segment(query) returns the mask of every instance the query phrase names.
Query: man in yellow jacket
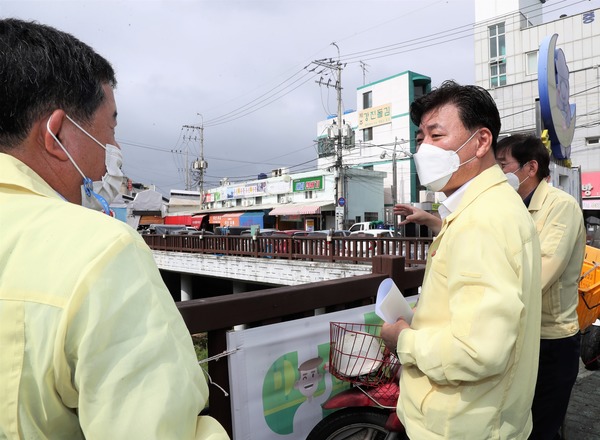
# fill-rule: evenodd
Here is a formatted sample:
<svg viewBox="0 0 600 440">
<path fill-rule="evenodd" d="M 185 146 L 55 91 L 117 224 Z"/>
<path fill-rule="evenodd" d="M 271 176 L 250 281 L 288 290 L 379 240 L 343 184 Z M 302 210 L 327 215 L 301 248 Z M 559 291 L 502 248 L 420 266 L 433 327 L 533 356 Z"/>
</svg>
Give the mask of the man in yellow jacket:
<svg viewBox="0 0 600 440">
<path fill-rule="evenodd" d="M 0 439 L 229 439 L 223 428 L 211 417 L 197 417 L 209 398 L 207 383 L 195 357 L 191 338 L 141 236 L 127 225 L 99 211 L 109 212 L 108 205 L 119 191 L 123 179 L 121 150 L 115 142 L 116 108 L 113 91 L 116 82 L 113 69 L 107 61 L 74 37 L 47 26 L 13 19 L 1 19 L 0 28 L 0 262 Z"/>
<path fill-rule="evenodd" d="M 398 413 L 411 439 L 526 439 L 531 431 L 531 409 L 538 363 L 541 301 L 540 248 L 536 230 L 530 215 L 495 161 L 494 150 L 500 128 L 499 113 L 491 96 L 482 88 L 445 82 L 439 88 L 415 101 L 411 107 L 411 119 L 417 126 L 417 153 L 413 156 L 420 182 L 431 190 L 444 192 L 447 197 L 440 209 L 443 219 L 441 230 L 429 249 L 425 276 L 419 301 L 410 327 L 403 319 L 394 324 L 384 324 L 382 336 L 389 347 L 397 351 L 402 367 Z"/>
<path fill-rule="evenodd" d="M 550 175 L 549 164 L 549 152 L 538 137 L 517 134 L 503 139 L 498 144 L 496 155 L 497 161 L 523 200 L 534 220 L 540 240 L 542 255 L 542 303 L 540 359 L 535 395 L 532 408 L 533 428 L 530 440 L 552 440 L 559 437 L 559 430 L 566 414 L 571 392 L 579 371 L 580 336 L 577 312 L 579 278 L 584 259 L 586 234 L 582 211 L 576 200 L 569 194 L 548 184 L 546 178 Z"/>
</svg>

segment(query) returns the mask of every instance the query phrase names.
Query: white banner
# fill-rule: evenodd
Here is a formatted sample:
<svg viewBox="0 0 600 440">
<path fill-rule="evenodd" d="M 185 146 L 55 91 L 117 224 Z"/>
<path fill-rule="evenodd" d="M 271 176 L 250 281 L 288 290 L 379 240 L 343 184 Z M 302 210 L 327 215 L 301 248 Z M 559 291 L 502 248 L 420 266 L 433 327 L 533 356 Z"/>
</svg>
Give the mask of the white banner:
<svg viewBox="0 0 600 440">
<path fill-rule="evenodd" d="M 330 396 L 348 387 L 347 383 L 339 381 L 324 369 L 329 359 L 329 323 L 333 321 L 375 324 L 383 322 L 374 314 L 374 304 L 354 309 L 245 330 L 229 332 L 227 336 L 228 350 L 238 350 L 229 357 L 229 366 L 234 440 L 250 439 L 255 440 L 304 440 L 313 427 L 326 415 L 321 406 Z"/>
</svg>

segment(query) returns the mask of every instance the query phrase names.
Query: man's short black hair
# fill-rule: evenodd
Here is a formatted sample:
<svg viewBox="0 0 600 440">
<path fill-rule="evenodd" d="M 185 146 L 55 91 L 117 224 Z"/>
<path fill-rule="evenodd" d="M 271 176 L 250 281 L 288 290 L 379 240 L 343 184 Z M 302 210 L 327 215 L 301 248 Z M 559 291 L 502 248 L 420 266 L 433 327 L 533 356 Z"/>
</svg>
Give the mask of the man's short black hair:
<svg viewBox="0 0 600 440">
<path fill-rule="evenodd" d="M 88 122 L 105 98 L 103 85 L 116 86 L 115 72 L 109 62 L 99 55 L 90 47 L 71 35 L 51 27 L 37 23 L 8 18 L 0 20 L 0 148 L 8 149 L 17 145 L 25 139 L 35 121 L 57 109 L 62 109 L 78 120 Z"/>
<path fill-rule="evenodd" d="M 495 148 L 501 126 L 500 116 L 496 105 L 490 94 L 482 87 L 471 85 L 460 85 L 453 81 L 445 81 L 439 87 L 415 100 L 410 107 L 410 116 L 413 123 L 419 126 L 423 115 L 442 106 L 449 104 L 455 105 L 458 109 L 461 121 L 468 130 L 473 131 L 482 127 L 488 128 L 492 135 L 492 147 Z"/>
<path fill-rule="evenodd" d="M 504 138 L 499 141 L 495 150 L 496 156 L 504 152 L 508 151 L 514 159 L 518 162 L 520 167 L 524 165 L 528 162 L 534 160 L 538 163 L 538 170 L 536 175 L 540 181 L 550 175 L 549 165 L 550 161 L 550 155 L 548 150 L 543 143 L 540 138 L 532 135 L 520 134 L 515 134 Z"/>
</svg>

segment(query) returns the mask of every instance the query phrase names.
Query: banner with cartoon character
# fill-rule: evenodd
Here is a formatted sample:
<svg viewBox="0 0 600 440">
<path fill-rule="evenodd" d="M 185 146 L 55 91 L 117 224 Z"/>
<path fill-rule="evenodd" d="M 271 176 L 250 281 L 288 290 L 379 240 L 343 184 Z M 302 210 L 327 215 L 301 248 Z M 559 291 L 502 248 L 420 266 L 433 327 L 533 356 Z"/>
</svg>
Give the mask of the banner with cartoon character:
<svg viewBox="0 0 600 440">
<path fill-rule="evenodd" d="M 320 407 L 329 397 L 347 388 L 348 384 L 333 377 L 327 370 L 329 355 L 329 322 L 347 322 L 371 324 L 382 324 L 381 319 L 376 316 L 373 305 L 250 329 L 229 332 L 227 336 L 228 350 L 236 350 L 229 357 L 229 366 L 234 440 L 304 440 L 313 427 L 328 413 Z"/>
</svg>

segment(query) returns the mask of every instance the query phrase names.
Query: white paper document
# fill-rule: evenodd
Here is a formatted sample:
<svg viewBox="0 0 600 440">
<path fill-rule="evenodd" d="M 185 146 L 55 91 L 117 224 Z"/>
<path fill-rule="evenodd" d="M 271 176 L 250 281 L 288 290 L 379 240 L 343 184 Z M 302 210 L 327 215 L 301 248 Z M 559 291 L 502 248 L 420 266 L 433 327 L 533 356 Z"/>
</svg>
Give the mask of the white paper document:
<svg viewBox="0 0 600 440">
<path fill-rule="evenodd" d="M 391 278 L 386 278 L 379 286 L 376 299 L 375 311 L 378 316 L 386 322 L 393 324 L 400 318 L 402 318 L 410 325 L 412 320 L 413 314 L 412 308 Z"/>
</svg>

